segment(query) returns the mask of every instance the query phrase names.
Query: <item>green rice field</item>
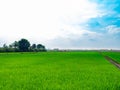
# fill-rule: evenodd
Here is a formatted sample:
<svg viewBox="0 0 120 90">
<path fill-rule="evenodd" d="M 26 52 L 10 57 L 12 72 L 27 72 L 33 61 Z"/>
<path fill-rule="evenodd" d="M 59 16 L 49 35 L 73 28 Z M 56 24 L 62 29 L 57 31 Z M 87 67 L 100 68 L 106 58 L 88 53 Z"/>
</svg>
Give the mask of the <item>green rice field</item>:
<svg viewBox="0 0 120 90">
<path fill-rule="evenodd" d="M 120 52 L 104 52 L 104 55 L 106 55 L 113 59 L 119 63 L 120 63 Z"/>
<path fill-rule="evenodd" d="M 1 53 L 0 56 L 0 90 L 120 90 L 120 70 L 113 65 L 103 57 L 100 53 L 96 52 L 91 52 L 87 51 L 85 52 L 53 52 L 33 53 Z M 118 61 L 120 61 L 120 56 L 119 52 L 117 56 L 119 59 Z M 112 57 L 116 59 L 118 58 Z"/>
</svg>

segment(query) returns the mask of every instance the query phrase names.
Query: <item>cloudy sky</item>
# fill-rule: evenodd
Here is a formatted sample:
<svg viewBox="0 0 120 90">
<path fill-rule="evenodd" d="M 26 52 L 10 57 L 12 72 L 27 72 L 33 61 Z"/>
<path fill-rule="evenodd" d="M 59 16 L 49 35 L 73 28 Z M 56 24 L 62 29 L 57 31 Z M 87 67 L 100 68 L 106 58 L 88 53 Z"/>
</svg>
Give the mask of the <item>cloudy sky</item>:
<svg viewBox="0 0 120 90">
<path fill-rule="evenodd" d="M 81 48 L 115 48 L 120 49 L 120 0 L 0 0 L 0 45 L 3 45 L 3 43 L 9 44 L 16 40 L 18 40 L 22 38 L 26 38 L 27 39 L 32 43 L 40 43 L 44 44 L 47 48 L 76 48 L 74 49 Z"/>
</svg>

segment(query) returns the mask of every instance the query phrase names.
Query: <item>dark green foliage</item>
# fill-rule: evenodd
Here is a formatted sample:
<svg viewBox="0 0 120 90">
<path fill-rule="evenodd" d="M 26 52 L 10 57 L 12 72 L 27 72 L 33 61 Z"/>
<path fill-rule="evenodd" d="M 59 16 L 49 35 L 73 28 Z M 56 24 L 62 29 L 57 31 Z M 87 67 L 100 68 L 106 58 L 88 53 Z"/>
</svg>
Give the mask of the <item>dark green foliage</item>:
<svg viewBox="0 0 120 90">
<path fill-rule="evenodd" d="M 0 48 L 0 52 L 33 52 L 46 51 L 45 46 L 41 44 L 35 45 L 37 44 L 32 44 L 32 46 L 30 46 L 30 42 L 26 39 L 22 39 L 18 41 L 16 41 L 13 43 L 7 46 L 5 43 L 2 48 L 1 46 Z"/>
<path fill-rule="evenodd" d="M 18 48 L 18 42 L 16 40 L 13 44 L 14 49 L 15 48 Z"/>
<path fill-rule="evenodd" d="M 26 39 L 21 39 L 18 43 L 18 47 L 20 51 L 25 52 L 29 51 L 30 44 L 28 40 Z"/>
<path fill-rule="evenodd" d="M 30 46 L 30 51 L 36 52 L 37 51 L 37 47 L 36 44 L 32 44 L 31 48 Z"/>
<path fill-rule="evenodd" d="M 43 44 L 38 44 L 37 46 L 37 50 L 40 51 L 45 51 L 45 46 L 41 45 Z"/>
<path fill-rule="evenodd" d="M 36 49 L 36 44 L 32 44 L 31 48 L 34 49 Z"/>
</svg>

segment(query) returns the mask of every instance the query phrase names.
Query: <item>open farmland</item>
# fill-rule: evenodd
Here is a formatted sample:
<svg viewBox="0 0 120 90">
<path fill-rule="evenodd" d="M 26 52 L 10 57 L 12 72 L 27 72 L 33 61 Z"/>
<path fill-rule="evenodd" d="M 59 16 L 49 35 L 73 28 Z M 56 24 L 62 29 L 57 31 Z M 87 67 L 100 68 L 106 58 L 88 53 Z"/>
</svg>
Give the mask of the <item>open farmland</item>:
<svg viewBox="0 0 120 90">
<path fill-rule="evenodd" d="M 0 56 L 0 90 L 119 90 L 120 88 L 120 70 L 113 65 L 105 59 L 102 55 L 97 52 L 46 52 L 42 53 L 8 53 L 10 54 L 5 53 L 1 53 Z"/>
<path fill-rule="evenodd" d="M 120 52 L 103 52 L 104 55 L 108 56 L 119 63 L 120 63 Z"/>
</svg>

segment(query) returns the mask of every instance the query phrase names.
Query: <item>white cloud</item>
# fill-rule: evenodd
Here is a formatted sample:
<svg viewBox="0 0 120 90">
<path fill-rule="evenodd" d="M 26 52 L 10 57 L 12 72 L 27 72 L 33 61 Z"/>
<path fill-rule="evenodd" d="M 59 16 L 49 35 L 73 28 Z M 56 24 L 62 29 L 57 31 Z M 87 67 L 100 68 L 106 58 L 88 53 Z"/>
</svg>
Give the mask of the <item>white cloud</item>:
<svg viewBox="0 0 120 90">
<path fill-rule="evenodd" d="M 108 32 L 108 34 L 115 34 L 120 33 L 120 27 L 118 27 L 115 25 L 110 25 L 106 27 L 106 29 Z"/>
<path fill-rule="evenodd" d="M 24 38 L 26 38 L 32 41 L 33 42 L 42 42 L 46 44 L 48 40 L 52 40 L 58 37 L 71 37 L 70 34 L 76 34 L 81 35 L 89 31 L 85 30 L 82 26 L 79 26 L 79 28 L 73 25 L 84 23 L 91 18 L 97 17 L 101 15 L 100 11 L 97 10 L 97 4 L 91 2 L 87 0 L 33 0 L 1 0 L 0 3 L 0 38 L 3 38 L 9 42 L 9 41 L 13 41 L 17 39 Z"/>
</svg>

